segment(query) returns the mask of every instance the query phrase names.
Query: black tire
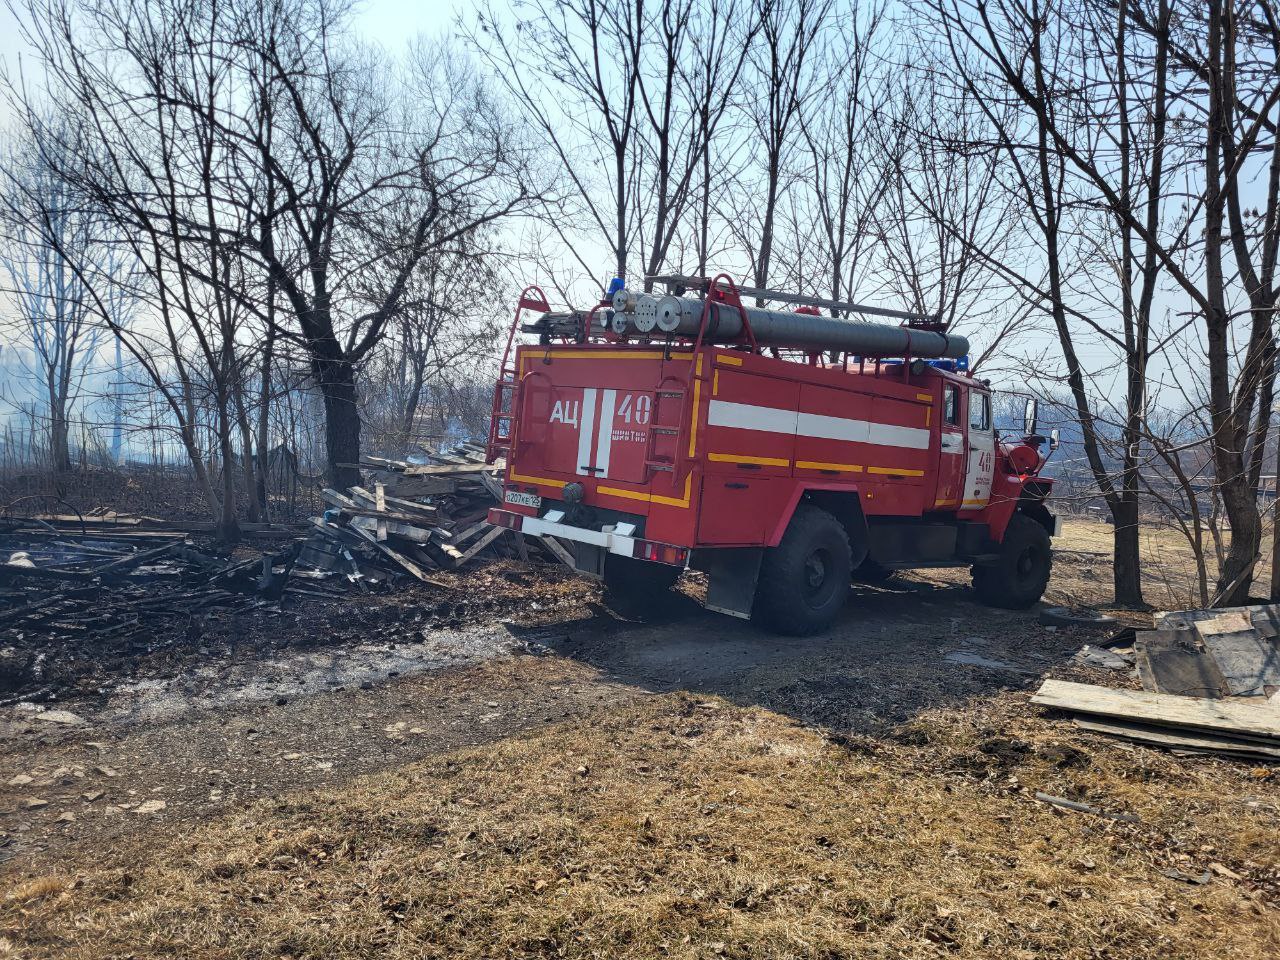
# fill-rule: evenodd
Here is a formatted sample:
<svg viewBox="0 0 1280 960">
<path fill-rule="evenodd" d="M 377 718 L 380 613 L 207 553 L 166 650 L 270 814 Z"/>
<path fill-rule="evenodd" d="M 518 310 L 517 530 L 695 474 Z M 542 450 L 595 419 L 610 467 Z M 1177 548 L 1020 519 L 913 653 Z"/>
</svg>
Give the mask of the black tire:
<svg viewBox="0 0 1280 960">
<path fill-rule="evenodd" d="M 814 633 L 830 625 L 842 610 L 850 591 L 851 553 L 847 533 L 837 519 L 826 511 L 807 503 L 798 506 L 779 545 L 766 551 L 761 568 L 755 603 L 756 614 L 765 626 L 778 633 L 798 636 Z"/>
<path fill-rule="evenodd" d="M 681 568 L 670 565 L 620 556 L 612 555 L 606 559 L 604 575 L 604 598 L 606 605 L 626 619 L 643 620 L 661 608 L 665 595 L 675 583 L 682 572 Z"/>
<path fill-rule="evenodd" d="M 988 605 L 1009 609 L 1026 609 L 1041 599 L 1048 583 L 1052 564 L 1052 553 L 1048 532 L 1039 522 L 1022 513 L 1015 513 L 1010 521 L 1001 544 L 999 559 L 992 564 L 975 566 L 973 570 L 973 586 L 980 599 Z"/>
</svg>

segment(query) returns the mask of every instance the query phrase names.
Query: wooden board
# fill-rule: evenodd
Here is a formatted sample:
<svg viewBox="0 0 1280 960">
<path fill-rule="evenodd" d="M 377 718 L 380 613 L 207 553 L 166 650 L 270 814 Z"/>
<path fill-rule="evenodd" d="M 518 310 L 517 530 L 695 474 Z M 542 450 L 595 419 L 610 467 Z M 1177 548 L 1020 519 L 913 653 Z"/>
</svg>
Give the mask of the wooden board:
<svg viewBox="0 0 1280 960">
<path fill-rule="evenodd" d="M 1199 647 L 1191 630 L 1137 631 L 1134 648 L 1139 677 L 1147 690 L 1158 693 L 1214 699 L 1220 699 L 1228 695 L 1227 684 L 1214 661 Z"/>
<path fill-rule="evenodd" d="M 1280 687 L 1280 654 L 1274 640 L 1263 638 L 1253 627 L 1248 614 L 1242 611 L 1230 611 L 1219 616 L 1196 621 L 1194 627 L 1206 650 L 1216 663 L 1232 696 L 1264 696 Z"/>
<path fill-rule="evenodd" d="M 407 465 L 403 472 L 406 477 L 429 476 L 446 476 L 472 474 L 477 474 L 498 469 L 497 465 L 490 465 L 483 463 L 461 463 L 457 464 Z"/>
<path fill-rule="evenodd" d="M 447 587 L 448 585 L 430 576 L 415 563 L 407 557 L 387 545 L 376 540 L 375 535 L 358 528 L 352 528 L 382 554 L 421 581 L 434 585 Z"/>
<path fill-rule="evenodd" d="M 506 532 L 506 528 L 498 526 L 494 526 L 482 537 L 477 540 L 457 561 L 457 565 L 460 566 L 465 563 L 502 534 Z"/>
<path fill-rule="evenodd" d="M 1192 609 L 1180 611 L 1159 611 L 1154 616 L 1154 624 L 1157 629 L 1166 629 L 1189 628 L 1197 622 L 1216 618 L 1227 612 L 1241 612 L 1248 616 L 1252 626 L 1264 637 L 1273 637 L 1280 636 L 1280 604 L 1260 604 L 1233 608 L 1228 611 L 1220 609 Z"/>
<path fill-rule="evenodd" d="M 543 535 L 538 537 L 541 543 L 564 564 L 571 569 L 576 569 L 576 564 L 573 555 L 561 544 L 553 537 L 549 535 Z"/>
<path fill-rule="evenodd" d="M 1271 747 L 1248 741 L 1196 731 L 1184 731 L 1116 720 L 1076 718 L 1074 723 L 1082 729 L 1164 747 L 1200 750 L 1269 759 L 1280 759 L 1280 747 Z"/>
<path fill-rule="evenodd" d="M 388 535 L 401 538 L 417 543 L 424 543 L 431 540 L 430 531 L 392 519 L 381 519 L 371 516 L 353 515 L 349 522 L 349 526 L 360 529 L 363 533 L 372 533 L 381 542 L 385 542 Z"/>
<path fill-rule="evenodd" d="M 1111 689 L 1098 686 L 1049 679 L 1030 700 L 1033 704 L 1066 711 L 1135 721 L 1162 726 L 1184 727 L 1237 736 L 1242 735 L 1276 740 L 1280 747 L 1280 706 L 1265 701 L 1247 702 L 1186 697 L 1139 691 Z"/>
<path fill-rule="evenodd" d="M 389 519 L 398 519 L 404 522 L 424 521 L 435 524 L 438 512 L 434 507 L 386 494 L 384 490 L 380 506 L 378 497 L 361 487 L 350 487 L 349 492 L 351 500 L 363 509 L 386 513 Z"/>
</svg>

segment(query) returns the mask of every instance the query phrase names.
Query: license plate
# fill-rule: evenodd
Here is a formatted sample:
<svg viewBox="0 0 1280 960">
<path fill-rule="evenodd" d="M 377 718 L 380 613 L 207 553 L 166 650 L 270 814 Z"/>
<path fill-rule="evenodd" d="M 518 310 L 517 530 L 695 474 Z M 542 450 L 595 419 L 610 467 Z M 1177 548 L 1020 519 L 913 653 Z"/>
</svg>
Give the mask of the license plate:
<svg viewBox="0 0 1280 960">
<path fill-rule="evenodd" d="M 514 504 L 536 509 L 541 507 L 541 497 L 538 495 L 517 491 L 507 490 L 504 495 L 504 499 L 506 503 Z"/>
</svg>

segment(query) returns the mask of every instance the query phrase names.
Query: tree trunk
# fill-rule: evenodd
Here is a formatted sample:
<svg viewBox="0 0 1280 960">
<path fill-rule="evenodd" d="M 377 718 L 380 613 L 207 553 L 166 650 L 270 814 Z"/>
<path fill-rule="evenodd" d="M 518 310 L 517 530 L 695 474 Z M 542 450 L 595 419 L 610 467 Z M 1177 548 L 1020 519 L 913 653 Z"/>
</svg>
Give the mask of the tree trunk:
<svg viewBox="0 0 1280 960">
<path fill-rule="evenodd" d="M 1219 595 L 1216 606 L 1239 606 L 1247 603 L 1252 585 L 1254 568 L 1259 557 L 1261 542 L 1261 523 L 1253 491 L 1245 477 L 1235 477 L 1222 485 L 1223 506 L 1230 524 L 1230 541 L 1218 583 Z"/>
<path fill-rule="evenodd" d="M 219 451 L 222 462 L 222 477 L 221 506 L 218 514 L 216 534 L 219 540 L 227 544 L 237 543 L 241 538 L 237 515 L 237 502 L 234 464 L 235 452 L 232 436 L 234 431 L 228 403 L 225 398 L 220 398 L 217 406 L 219 444 Z"/>
<path fill-rule="evenodd" d="M 401 453 L 406 455 L 409 451 L 410 445 L 414 432 L 414 426 L 421 401 L 425 373 L 419 364 L 415 363 L 412 382 L 405 405 L 402 418 L 399 440 Z"/>
<path fill-rule="evenodd" d="M 219 499 L 212 483 L 204 456 L 197 443 L 194 432 L 189 424 L 183 423 L 180 430 L 180 438 L 193 470 L 196 482 L 203 495 L 215 525 L 221 523 L 223 515 Z M 153 463 L 160 463 L 159 457 L 153 453 Z M 153 442 L 157 434 L 152 432 Z"/>
<path fill-rule="evenodd" d="M 1112 503 L 1114 558 L 1113 570 L 1115 601 L 1118 607 L 1139 608 L 1144 606 L 1140 575 L 1140 555 L 1138 503 L 1135 497 L 1123 496 Z"/>
<path fill-rule="evenodd" d="M 113 389 L 113 425 L 111 445 L 111 453 L 113 461 L 118 465 L 122 463 L 123 445 L 124 397 L 123 388 L 123 363 L 122 348 L 119 336 L 114 338 L 114 365 L 115 381 Z"/>
<path fill-rule="evenodd" d="M 1273 538 L 1271 554 L 1270 596 L 1273 602 L 1280 600 L 1280 430 L 1278 430 L 1275 439 L 1276 474 L 1272 481 L 1273 504 L 1272 502 Z"/>
<path fill-rule="evenodd" d="M 232 388 L 236 412 L 236 423 L 240 436 L 240 451 L 241 468 L 244 478 L 246 498 L 246 516 L 249 522 L 256 523 L 261 521 L 261 510 L 257 495 L 258 487 L 257 474 L 261 468 L 255 461 L 255 446 L 244 397 L 244 384 L 238 380 Z"/>
<path fill-rule="evenodd" d="M 358 485 L 361 480 L 357 465 L 360 457 L 361 422 L 357 406 L 353 366 L 344 360 L 315 360 L 313 367 L 322 395 L 325 411 L 326 450 L 329 481 L 334 488 L 341 490 Z"/>
<path fill-rule="evenodd" d="M 50 431 L 50 450 L 54 472 L 62 473 L 69 472 L 72 468 L 69 450 L 69 423 L 66 416 L 55 411 L 51 416 Z"/>
<path fill-rule="evenodd" d="M 271 518 L 267 481 L 269 469 L 270 447 L 269 435 L 272 392 L 272 367 L 274 352 L 274 333 L 269 331 L 261 364 L 260 385 L 256 447 L 257 468 L 256 475 L 257 488 L 255 494 L 263 521 L 269 522 Z"/>
</svg>

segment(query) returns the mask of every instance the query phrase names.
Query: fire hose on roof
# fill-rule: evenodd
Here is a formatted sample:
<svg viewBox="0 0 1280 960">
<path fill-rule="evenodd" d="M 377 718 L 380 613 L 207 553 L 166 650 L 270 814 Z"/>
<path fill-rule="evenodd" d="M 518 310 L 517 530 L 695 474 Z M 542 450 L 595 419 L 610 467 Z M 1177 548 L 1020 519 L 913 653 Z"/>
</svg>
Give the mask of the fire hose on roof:
<svg viewBox="0 0 1280 960">
<path fill-rule="evenodd" d="M 841 351 L 872 357 L 960 358 L 968 353 L 969 345 L 964 336 L 900 326 L 886 325 L 808 314 L 744 307 L 753 335 L 759 345 L 815 351 Z M 613 330 L 618 334 L 637 333 L 657 336 L 670 335 L 696 339 L 701 325 L 704 301 L 682 297 L 639 294 L 623 289 L 614 294 Z M 742 319 L 737 307 L 712 302 L 703 340 L 713 343 L 737 342 L 743 335 Z"/>
</svg>

